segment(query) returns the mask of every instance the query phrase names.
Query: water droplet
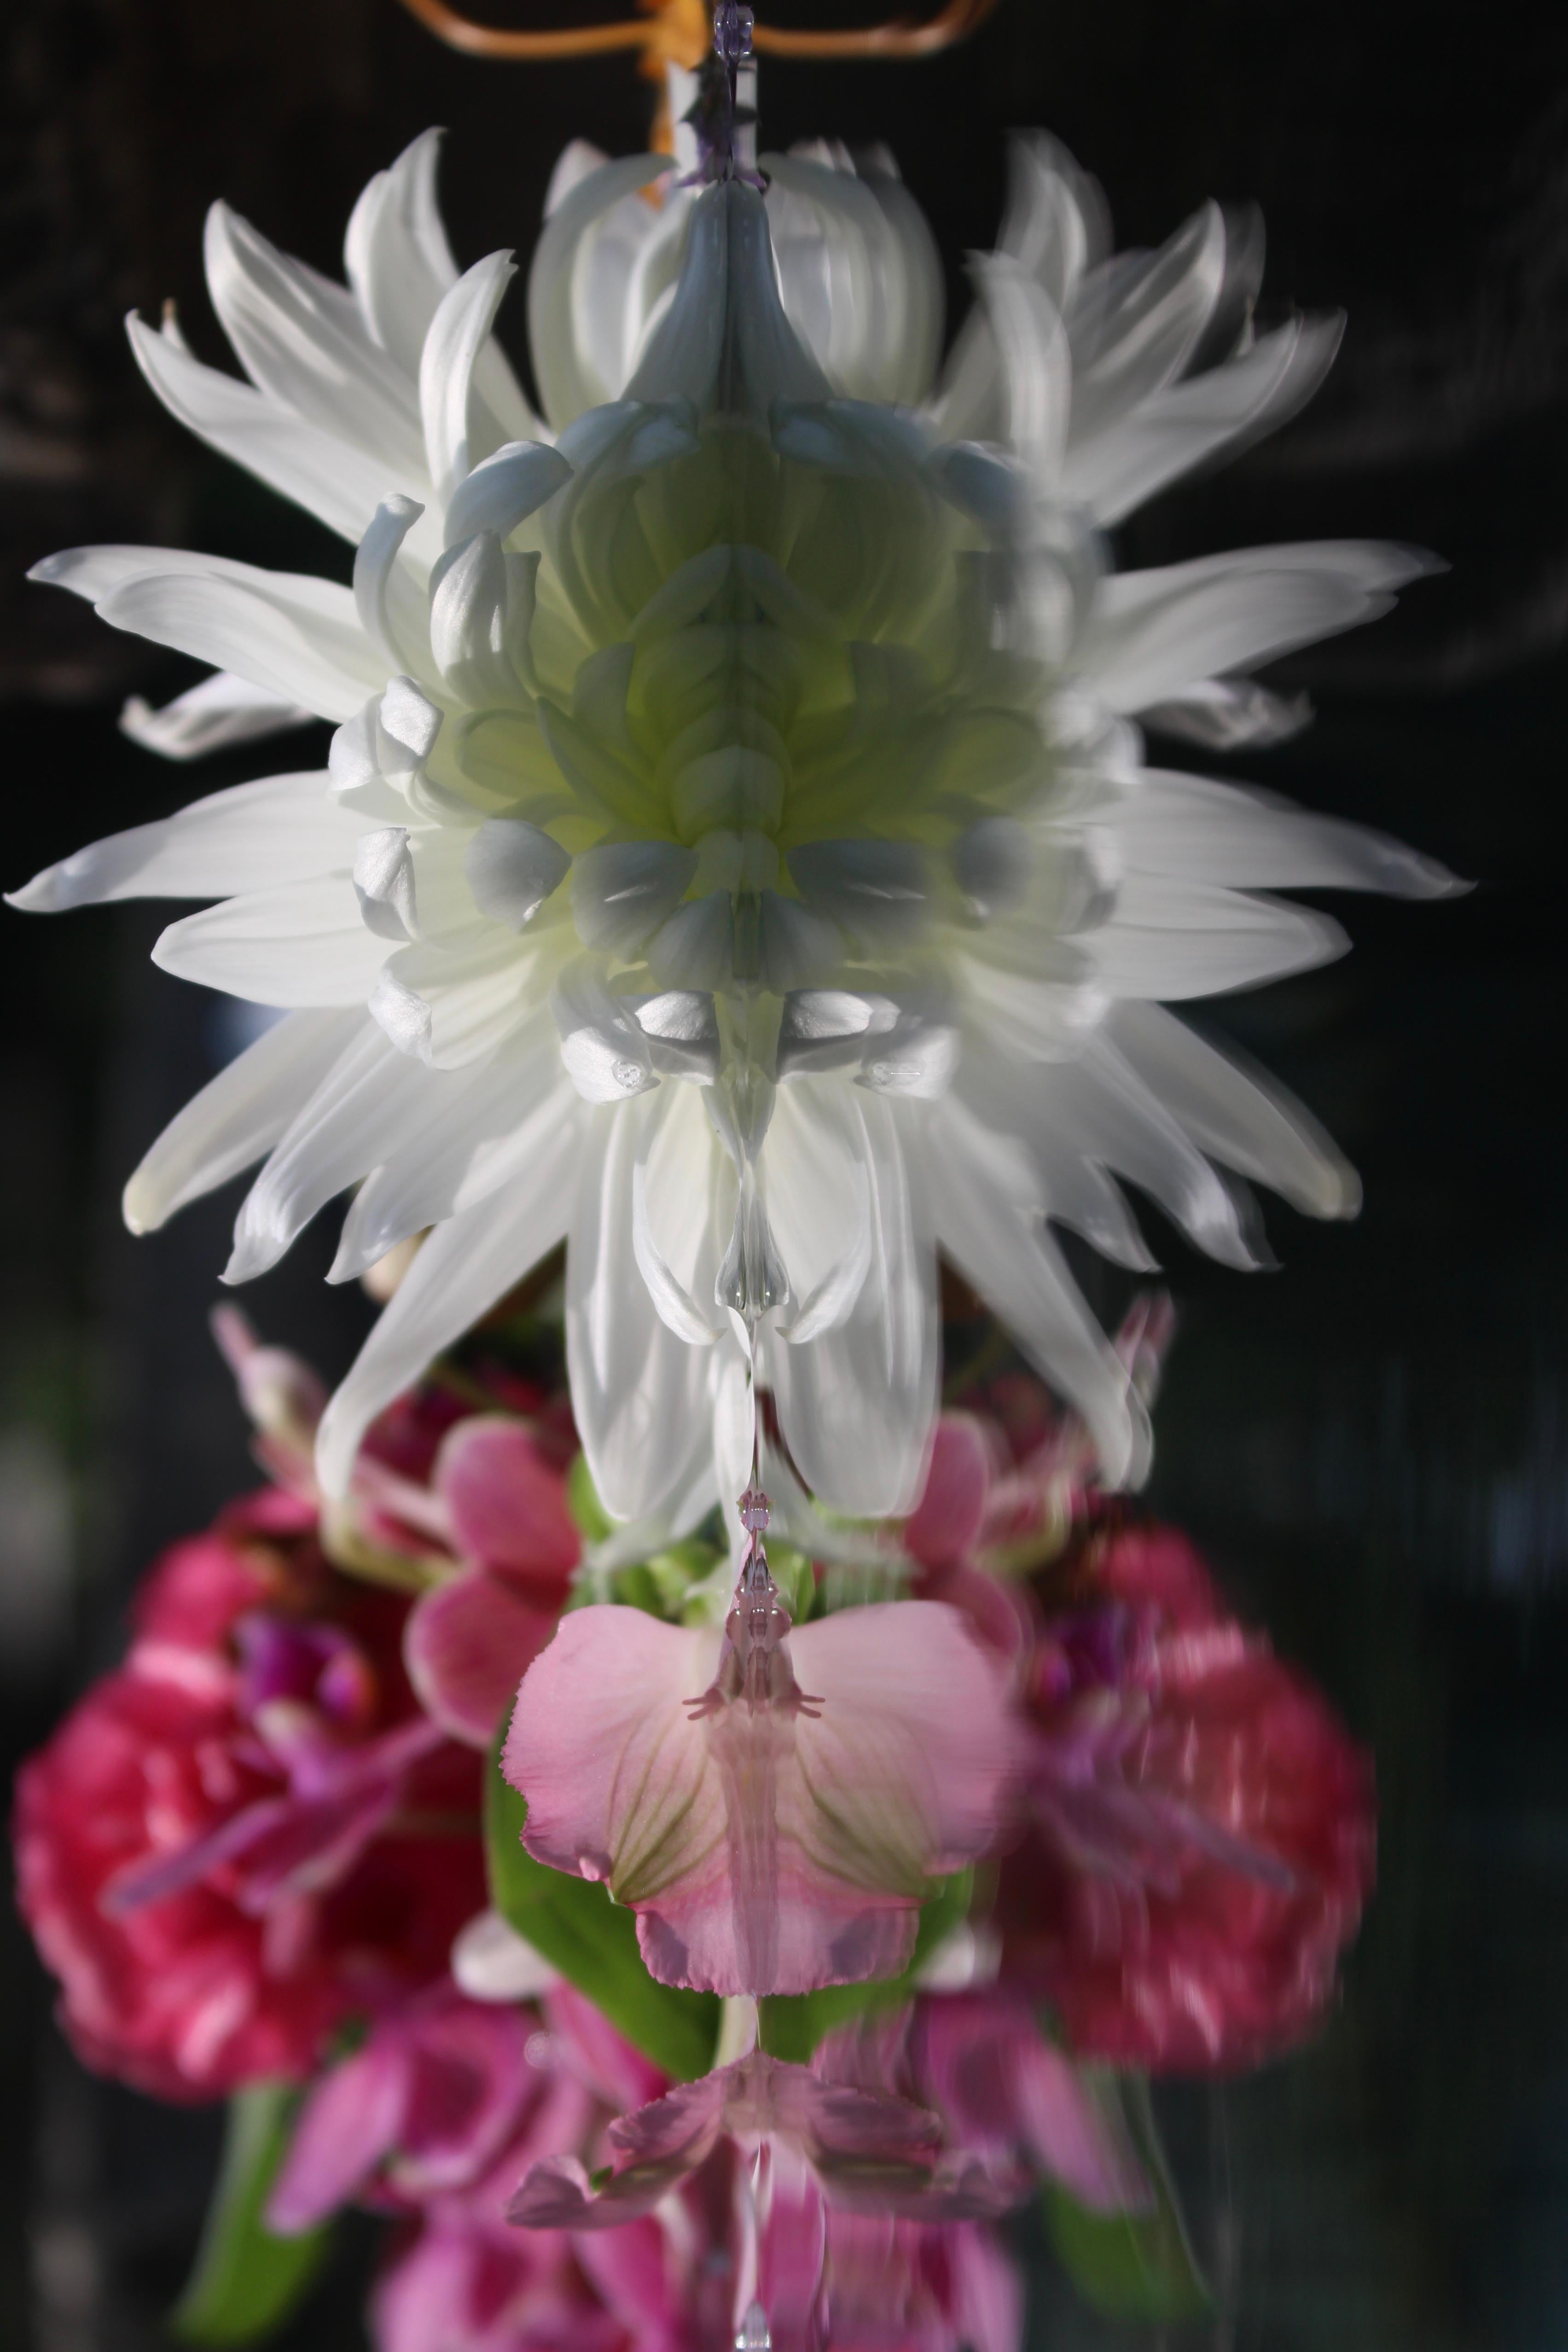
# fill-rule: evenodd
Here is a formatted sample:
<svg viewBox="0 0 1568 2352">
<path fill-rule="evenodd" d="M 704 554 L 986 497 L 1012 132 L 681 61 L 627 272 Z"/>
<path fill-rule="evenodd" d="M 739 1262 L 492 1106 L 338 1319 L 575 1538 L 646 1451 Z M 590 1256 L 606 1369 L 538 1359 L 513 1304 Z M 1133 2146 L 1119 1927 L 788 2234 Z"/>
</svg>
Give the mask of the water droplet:
<svg viewBox="0 0 1568 2352">
<path fill-rule="evenodd" d="M 734 2340 L 736 2352 L 772 2352 L 772 2341 L 766 2315 L 759 2302 L 754 2299 L 748 2308 Z"/>
</svg>

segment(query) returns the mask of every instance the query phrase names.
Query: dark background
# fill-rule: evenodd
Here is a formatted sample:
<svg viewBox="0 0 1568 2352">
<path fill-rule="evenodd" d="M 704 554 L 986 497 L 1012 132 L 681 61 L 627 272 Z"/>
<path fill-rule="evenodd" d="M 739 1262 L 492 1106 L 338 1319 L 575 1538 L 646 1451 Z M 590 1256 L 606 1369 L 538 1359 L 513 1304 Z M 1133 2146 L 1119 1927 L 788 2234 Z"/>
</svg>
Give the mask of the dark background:
<svg viewBox="0 0 1568 2352">
<path fill-rule="evenodd" d="M 1564 929 L 1557 852 L 1568 734 L 1568 18 L 1527 0 L 1463 13 L 1405 0 L 1008 0 L 970 48 L 924 65 L 764 68 L 763 145 L 819 132 L 890 142 L 939 234 L 959 315 L 963 252 L 993 238 L 1010 125 L 1050 127 L 1108 188 L 1121 244 L 1160 241 L 1203 196 L 1263 205 L 1270 240 L 1267 303 L 1349 309 L 1342 356 L 1309 414 L 1232 467 L 1164 499 L 1121 536 L 1132 562 L 1296 536 L 1381 534 L 1437 549 L 1454 567 L 1374 628 L 1286 666 L 1321 715 L 1299 742 L 1241 764 L 1258 781 L 1403 834 L 1479 883 L 1466 900 L 1425 908 L 1353 902 L 1349 961 L 1211 1013 L 1309 1101 L 1363 1170 L 1368 1205 L 1356 1226 L 1320 1230 L 1268 1203 L 1279 1271 L 1247 1280 L 1199 1264 L 1152 1217 L 1184 1318 L 1159 1414 L 1154 1501 L 1210 1547 L 1233 1591 L 1375 1747 L 1383 1801 L 1382 1884 L 1329 2031 L 1307 2055 L 1222 2092 L 1177 2089 L 1163 2107 L 1220 2305 L 1195 2341 L 1274 2352 L 1547 2352 L 1568 2342 L 1568 1245 L 1563 1223 Z M 85 840 L 269 766 L 266 751 L 177 771 L 126 744 L 113 720 L 127 691 L 162 698 L 196 673 L 21 577 L 38 554 L 86 540 L 171 541 L 347 577 L 348 551 L 177 433 L 132 369 L 119 322 L 173 296 L 198 352 L 222 353 L 198 270 L 202 212 L 221 194 L 284 247 L 331 270 L 357 189 L 429 121 L 447 123 L 445 202 L 458 260 L 534 239 L 549 167 L 568 135 L 640 147 L 647 97 L 627 61 L 519 68 L 452 58 L 383 0 L 15 0 L 0 31 L 0 838 L 6 887 Z M 123 1594 L 157 1544 L 199 1523 L 247 1476 L 240 1415 L 205 1331 L 231 1196 L 134 1244 L 118 1225 L 118 1186 L 163 1121 L 227 1050 L 223 1008 L 146 963 L 158 910 L 0 922 L 0 1687 L 7 1766 L 116 1648 Z M 215 2149 L 212 2125 L 89 2083 L 52 2035 L 47 1990 L 10 1916 L 0 1922 L 0 2340 L 59 2352 L 150 2347 L 189 2252 Z M 328 1249 L 312 1235 L 246 1300 L 261 1328 L 342 1369 L 369 1309 L 319 1283 Z M 1041 2256 L 1032 2344 L 1069 2352 L 1141 2340 L 1082 2315 Z M 351 2344 L 365 2247 L 357 2242 L 291 2342 Z M 861 21 L 844 0 L 774 0 L 773 22 Z"/>
</svg>

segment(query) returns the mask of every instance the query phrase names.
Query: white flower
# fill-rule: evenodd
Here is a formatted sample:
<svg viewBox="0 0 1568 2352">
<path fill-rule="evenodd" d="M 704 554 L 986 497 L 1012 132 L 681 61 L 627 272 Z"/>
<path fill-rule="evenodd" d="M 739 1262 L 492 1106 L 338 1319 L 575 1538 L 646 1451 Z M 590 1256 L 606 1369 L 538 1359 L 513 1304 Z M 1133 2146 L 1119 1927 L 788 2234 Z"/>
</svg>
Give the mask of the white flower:
<svg viewBox="0 0 1568 2352">
<path fill-rule="evenodd" d="M 353 1276 L 405 1236 L 435 1228 L 322 1423 L 322 1478 L 340 1488 L 369 1416 L 564 1237 L 572 1390 L 591 1468 L 613 1513 L 681 1521 L 743 1481 L 752 1443 L 753 1363 L 805 1485 L 852 1514 L 908 1506 L 935 1404 L 939 1246 L 1086 1415 L 1112 1480 L 1139 1475 L 1146 1443 L 1140 1407 L 1049 1237 L 1054 1218 L 1128 1266 L 1151 1263 L 1115 1177 L 1130 1177 L 1212 1255 L 1251 1264 L 1233 1171 L 1321 1215 L 1353 1210 L 1354 1179 L 1310 1122 L 1161 1008 L 1310 966 L 1344 944 L 1328 919 L 1257 892 L 1276 885 L 1441 892 L 1449 878 L 1394 843 L 1144 761 L 1138 713 L 1224 742 L 1279 731 L 1287 715 L 1245 675 L 1279 652 L 1377 614 L 1420 561 L 1362 543 L 1256 549 L 1149 572 L 1113 574 L 1098 525 L 1294 404 L 1328 364 L 1335 330 L 1300 323 L 1250 342 L 1248 284 L 1208 210 L 1156 256 L 1107 259 L 1093 192 L 1044 142 L 1020 148 L 1014 210 L 939 391 L 937 278 L 928 232 L 892 175 L 818 158 L 773 160 L 767 204 L 739 182 L 647 196 L 657 161 L 568 158 L 530 280 L 530 338 L 549 425 L 532 415 L 490 331 L 512 265 L 496 254 L 458 278 L 436 215 L 429 136 L 368 187 L 349 226 L 348 292 L 277 253 L 220 206 L 207 238 L 213 300 L 253 382 L 240 384 L 133 320 L 137 356 L 176 415 L 356 543 L 353 589 L 197 555 L 125 548 L 75 551 L 38 568 L 124 625 L 233 673 L 191 717 L 159 715 L 173 739 L 305 709 L 337 723 L 328 770 L 247 784 L 66 859 L 19 896 L 38 909 L 139 894 L 216 898 L 159 940 L 164 968 L 289 1012 L 181 1114 L 130 1181 L 125 1213 L 141 1230 L 268 1154 L 239 1215 L 228 1280 L 261 1272 L 329 1199 L 356 1184 L 333 1275 Z"/>
</svg>

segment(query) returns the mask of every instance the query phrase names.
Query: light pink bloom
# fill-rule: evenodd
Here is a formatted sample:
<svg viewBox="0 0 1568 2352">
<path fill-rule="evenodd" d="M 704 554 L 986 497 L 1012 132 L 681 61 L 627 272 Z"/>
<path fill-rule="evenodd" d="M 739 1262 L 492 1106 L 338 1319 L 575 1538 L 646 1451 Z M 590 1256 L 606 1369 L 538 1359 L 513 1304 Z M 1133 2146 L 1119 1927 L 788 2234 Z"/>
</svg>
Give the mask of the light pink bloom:
<svg viewBox="0 0 1568 2352">
<path fill-rule="evenodd" d="M 580 1553 L 580 1537 L 566 1510 L 563 1475 L 551 1448 L 521 1419 L 500 1414 L 475 1416 L 458 1423 L 444 1439 L 432 1474 L 435 1493 L 447 1513 L 453 1546 L 468 1567 L 422 1597 L 411 1615 L 404 1648 L 410 1678 L 424 1707 L 453 1736 L 487 1750 L 524 1673 L 549 1639 Z"/>
<path fill-rule="evenodd" d="M 510 2218 L 527 2229 L 605 2229 L 651 2210 L 675 2188 L 696 2173 L 727 2138 L 748 2156 L 774 2140 L 805 2162 L 829 2203 L 874 2211 L 907 2212 L 937 2221 L 995 2214 L 1016 2200 L 1016 2182 L 994 2178 L 971 2158 L 944 2152 L 941 2120 L 907 2101 L 823 2079 L 812 2071 L 755 2052 L 611 2124 L 607 2136 L 610 2176 L 595 2189 L 582 2164 L 573 2158 L 550 2158 L 532 2168 L 510 2207 Z"/>
<path fill-rule="evenodd" d="M 607 1883 L 615 1898 L 637 1910 L 642 1956 L 660 1981 L 729 1993 L 795 1993 L 830 1983 L 897 1974 L 912 1952 L 919 1906 L 935 1877 L 966 1864 L 992 1843 L 1007 1798 L 1014 1752 L 1005 1672 L 950 1608 L 915 1601 L 847 1610 L 794 1632 L 759 1545 L 748 1558 L 723 1633 L 671 1627 L 629 1607 L 593 1607 L 571 1613 L 525 1676 L 503 1756 L 505 1776 L 529 1801 L 525 1848 L 550 1866 Z"/>
</svg>

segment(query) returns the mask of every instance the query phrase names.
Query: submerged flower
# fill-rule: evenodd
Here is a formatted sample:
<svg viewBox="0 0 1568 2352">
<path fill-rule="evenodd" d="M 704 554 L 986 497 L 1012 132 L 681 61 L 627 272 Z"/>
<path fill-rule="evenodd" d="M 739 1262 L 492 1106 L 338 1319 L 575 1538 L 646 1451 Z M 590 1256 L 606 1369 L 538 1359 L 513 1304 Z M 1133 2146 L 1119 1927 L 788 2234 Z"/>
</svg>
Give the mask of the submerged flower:
<svg viewBox="0 0 1568 2352">
<path fill-rule="evenodd" d="M 1130 1177 L 1211 1254 L 1254 1262 L 1230 1170 L 1324 1215 L 1353 1208 L 1353 1179 L 1306 1120 L 1161 1007 L 1304 969 L 1343 945 L 1328 919 L 1258 893 L 1274 885 L 1442 892 L 1442 870 L 1381 838 L 1145 763 L 1138 714 L 1209 742 L 1267 739 L 1285 716 L 1246 674 L 1284 651 L 1378 614 L 1422 560 L 1360 542 L 1254 549 L 1143 572 L 1113 573 L 1100 530 L 1176 475 L 1279 420 L 1322 374 L 1337 330 L 1299 321 L 1253 341 L 1254 242 L 1235 252 L 1212 206 L 1154 256 L 1110 259 L 1093 190 L 1047 144 L 1022 147 L 1013 211 L 941 386 L 930 240 L 897 180 L 784 160 L 765 197 L 736 179 L 682 194 L 645 157 L 567 174 L 532 266 L 529 330 L 547 422 L 526 404 L 490 331 L 512 267 L 500 253 L 458 277 L 438 223 L 428 137 L 368 187 L 349 226 L 346 290 L 285 257 L 220 206 L 208 224 L 209 283 L 250 384 L 202 367 L 173 330 L 131 329 L 144 370 L 174 413 L 355 544 L 354 587 L 150 548 L 76 550 L 39 567 L 111 620 L 249 679 L 265 703 L 336 724 L 328 768 L 240 787 L 66 859 L 19 894 L 37 909 L 143 893 L 218 898 L 160 940 L 166 969 L 288 1011 L 181 1115 L 130 1182 L 126 1214 L 142 1229 L 268 1153 L 238 1218 L 229 1280 L 260 1273 L 330 1198 L 358 1182 L 333 1273 L 346 1279 L 409 1235 L 435 1228 L 321 1425 L 322 1478 L 341 1491 L 366 1423 L 427 1360 L 564 1238 L 571 1385 L 595 1484 L 613 1515 L 689 1522 L 745 1481 L 764 1388 L 805 1486 L 851 1513 L 907 1509 L 917 1490 L 936 1397 L 939 1245 L 1084 1412 L 1111 1482 L 1137 1475 L 1147 1446 L 1142 1412 L 1046 1230 L 1054 1218 L 1129 1265 L 1149 1261 L 1115 1177 Z"/>
<path fill-rule="evenodd" d="M 826 2081 L 811 2070 L 754 2051 L 611 2125 L 609 2176 L 595 2188 L 576 2158 L 546 2158 L 531 2170 L 510 2207 L 512 2221 L 528 2229 L 608 2229 L 654 2210 L 671 2190 L 697 2172 L 726 2138 L 749 2153 L 777 2140 L 806 2163 L 830 2202 L 879 2213 L 903 2212 L 936 2221 L 995 2214 L 1015 2200 L 1016 2183 L 997 2179 L 963 2155 L 945 2153 L 941 2122 L 935 2116 L 886 2094 Z"/>
<path fill-rule="evenodd" d="M 523 1844 L 540 1862 L 606 1883 L 614 1898 L 637 1911 L 643 1959 L 659 1979 L 729 1995 L 802 1992 L 830 1982 L 897 1974 L 911 1955 L 920 1907 L 938 1875 L 963 1868 L 995 1840 L 1016 1759 L 1005 1677 L 952 1609 L 911 1601 L 847 1610 L 794 1631 L 759 1544 L 746 1557 L 725 1629 L 682 1631 L 626 1607 L 590 1607 L 570 1613 L 524 1678 L 502 1758 L 506 1777 L 529 1801 Z"/>
</svg>

